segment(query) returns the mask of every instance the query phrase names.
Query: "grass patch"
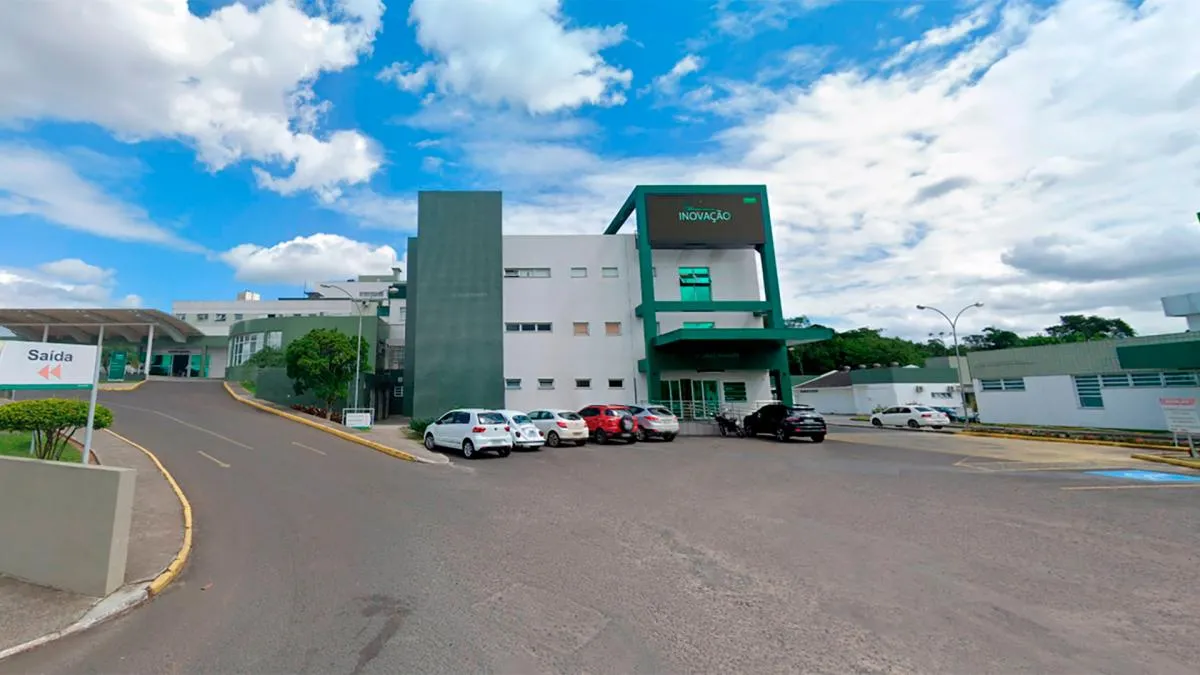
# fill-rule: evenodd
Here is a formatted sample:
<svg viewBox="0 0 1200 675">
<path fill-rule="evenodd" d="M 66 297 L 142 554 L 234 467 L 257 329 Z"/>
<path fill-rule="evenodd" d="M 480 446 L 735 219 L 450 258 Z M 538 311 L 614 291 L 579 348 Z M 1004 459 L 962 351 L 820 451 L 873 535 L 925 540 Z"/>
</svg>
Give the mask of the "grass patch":
<svg viewBox="0 0 1200 675">
<path fill-rule="evenodd" d="M 31 458 L 29 451 L 31 434 L 26 432 L 0 432 L 0 456 Z M 79 463 L 81 458 L 81 453 L 75 446 L 71 445 L 64 450 L 60 461 Z"/>
<path fill-rule="evenodd" d="M 245 380 L 240 383 L 250 394 L 256 395 L 256 382 L 249 380 Z"/>
<path fill-rule="evenodd" d="M 1069 426 L 1046 426 L 1013 424 L 983 423 L 982 426 L 1007 428 L 1073 432 L 1092 433 L 1127 434 L 1158 435 L 1170 435 L 1170 431 L 1158 430 L 1112 428 L 1077 427 Z"/>
</svg>

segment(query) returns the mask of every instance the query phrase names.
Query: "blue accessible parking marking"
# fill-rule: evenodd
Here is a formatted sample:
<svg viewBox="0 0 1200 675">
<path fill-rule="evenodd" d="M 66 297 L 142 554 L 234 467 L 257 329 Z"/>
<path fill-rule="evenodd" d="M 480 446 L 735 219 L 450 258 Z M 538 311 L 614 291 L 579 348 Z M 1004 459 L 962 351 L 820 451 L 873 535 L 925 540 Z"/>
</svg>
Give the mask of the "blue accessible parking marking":
<svg viewBox="0 0 1200 675">
<path fill-rule="evenodd" d="M 1085 473 L 1100 476 L 1150 482 L 1167 483 L 1181 483 L 1200 482 L 1200 476 L 1142 470 L 1108 470 L 1104 471 L 1090 471 Z"/>
</svg>

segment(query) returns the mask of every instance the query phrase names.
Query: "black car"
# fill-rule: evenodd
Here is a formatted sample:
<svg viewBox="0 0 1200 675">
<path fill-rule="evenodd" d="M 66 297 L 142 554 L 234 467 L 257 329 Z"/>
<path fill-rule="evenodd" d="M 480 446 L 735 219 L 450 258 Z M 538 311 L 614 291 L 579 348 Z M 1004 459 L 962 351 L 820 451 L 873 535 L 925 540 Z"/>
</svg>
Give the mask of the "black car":
<svg viewBox="0 0 1200 675">
<path fill-rule="evenodd" d="M 744 428 L 747 436 L 755 436 L 761 434 L 771 434 L 779 441 L 786 441 L 793 437 L 807 437 L 817 443 L 824 442 L 827 432 L 825 419 L 812 406 L 798 405 L 787 406 L 781 403 L 765 405 L 744 419 Z"/>
</svg>

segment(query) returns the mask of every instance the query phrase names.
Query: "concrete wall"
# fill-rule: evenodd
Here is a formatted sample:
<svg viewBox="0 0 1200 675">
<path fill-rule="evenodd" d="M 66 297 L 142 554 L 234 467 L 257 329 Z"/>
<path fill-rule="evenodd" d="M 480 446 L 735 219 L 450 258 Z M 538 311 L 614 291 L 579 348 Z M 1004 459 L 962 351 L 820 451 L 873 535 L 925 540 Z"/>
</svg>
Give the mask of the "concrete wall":
<svg viewBox="0 0 1200 675">
<path fill-rule="evenodd" d="M 78 464 L 0 457 L 0 573 L 38 584 L 98 597 L 107 595 L 123 585 L 130 532 L 136 472 L 132 469 L 89 466 Z"/>
<path fill-rule="evenodd" d="M 1024 377 L 1025 391 L 983 391 L 977 379 L 975 387 L 981 423 L 1022 424 L 1041 426 L 1061 426 L 1139 430 L 1167 430 L 1166 420 L 1159 405 L 1159 397 L 1200 397 L 1200 388 L 1176 387 L 1116 388 L 1102 387 L 1103 408 L 1082 408 L 1079 404 L 1072 376 Z"/>
<path fill-rule="evenodd" d="M 905 384 L 881 383 L 877 384 L 858 384 L 847 387 L 834 387 L 815 389 L 807 389 L 802 386 L 793 387 L 794 402 L 813 405 L 819 412 L 834 414 L 848 414 L 869 415 L 878 407 L 888 407 L 905 404 L 961 408 L 961 401 L 957 393 L 951 393 L 946 398 L 949 385 L 942 383 Z"/>
</svg>

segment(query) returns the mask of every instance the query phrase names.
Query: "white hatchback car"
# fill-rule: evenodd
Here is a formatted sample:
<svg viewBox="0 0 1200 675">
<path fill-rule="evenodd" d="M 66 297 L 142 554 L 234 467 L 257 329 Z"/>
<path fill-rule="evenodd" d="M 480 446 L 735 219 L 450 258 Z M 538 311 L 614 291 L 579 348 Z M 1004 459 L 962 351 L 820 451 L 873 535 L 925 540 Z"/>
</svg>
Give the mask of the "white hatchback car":
<svg viewBox="0 0 1200 675">
<path fill-rule="evenodd" d="M 541 449 L 546 442 L 544 437 L 526 413 L 513 410 L 499 410 L 498 412 L 504 416 L 509 425 L 512 442 L 514 448 L 537 450 Z"/>
<path fill-rule="evenodd" d="M 950 424 L 949 417 L 943 412 L 929 407 L 916 405 L 905 405 L 888 408 L 871 416 L 871 424 L 876 427 L 891 426 L 905 426 L 915 429 L 925 427 L 939 429 Z"/>
<path fill-rule="evenodd" d="M 528 416 L 536 427 L 540 430 L 550 447 L 557 447 L 564 443 L 573 443 L 577 446 L 582 446 L 586 444 L 589 434 L 587 424 L 577 412 L 568 410 L 544 409 L 529 412 Z"/>
<path fill-rule="evenodd" d="M 511 453 L 512 447 L 511 427 L 503 415 L 495 410 L 473 409 L 457 409 L 446 413 L 427 427 L 424 439 L 425 447 L 430 450 L 440 447 L 460 450 L 465 458 L 470 459 L 474 458 L 481 452 L 492 451 L 505 458 Z"/>
</svg>

